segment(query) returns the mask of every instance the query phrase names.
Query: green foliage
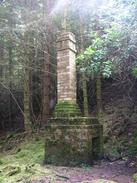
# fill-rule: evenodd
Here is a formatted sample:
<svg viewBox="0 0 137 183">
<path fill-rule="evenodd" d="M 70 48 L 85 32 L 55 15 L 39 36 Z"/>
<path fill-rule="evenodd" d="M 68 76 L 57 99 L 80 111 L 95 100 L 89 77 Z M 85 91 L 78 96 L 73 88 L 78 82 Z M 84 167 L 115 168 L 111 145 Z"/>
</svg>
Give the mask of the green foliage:
<svg viewBox="0 0 137 183">
<path fill-rule="evenodd" d="M 93 74 L 97 75 L 100 74 L 105 77 L 110 77 L 114 68 L 113 66 L 114 64 L 112 61 L 112 50 L 113 52 L 116 51 L 118 48 L 119 44 L 118 44 L 120 36 L 121 36 L 120 32 L 117 31 L 115 27 L 108 29 L 105 31 L 104 31 L 103 35 L 99 34 L 96 33 L 92 35 L 92 43 L 83 53 L 78 56 L 76 61 L 77 65 L 81 72 L 84 72 L 89 75 Z"/>
<path fill-rule="evenodd" d="M 103 0 L 102 2 L 104 6 L 100 7 L 100 11 L 98 12 L 94 9 L 94 15 L 91 16 L 90 23 L 88 18 L 89 28 L 85 30 L 86 34 L 91 35 L 92 39 L 88 42 L 86 38 L 84 44 L 85 49 L 89 44 L 95 52 L 94 54 L 94 61 L 92 55 L 92 62 L 105 62 L 108 60 L 112 62 L 111 66 L 111 72 L 107 70 L 107 74 L 102 74 L 106 77 L 109 77 L 113 73 L 119 75 L 124 72 L 126 73 L 124 74 L 131 73 L 132 68 L 136 65 L 137 35 L 137 20 L 136 22 L 137 16 L 136 10 L 137 8 L 137 3 L 133 0 L 129 1 L 129 0 L 124 1 L 124 0 L 115 1 L 113 0 L 107 3 Z M 84 54 L 85 53 L 81 53 L 81 60 L 83 56 L 84 63 L 78 58 L 78 68 L 80 71 L 90 75 L 96 74 L 96 72 L 105 73 L 101 69 L 100 63 L 90 63 L 90 61 L 85 61 Z M 91 34 L 92 31 L 92 36 Z"/>
<path fill-rule="evenodd" d="M 137 67 L 135 67 L 134 69 L 133 67 L 132 74 L 135 76 L 137 76 Z"/>
</svg>

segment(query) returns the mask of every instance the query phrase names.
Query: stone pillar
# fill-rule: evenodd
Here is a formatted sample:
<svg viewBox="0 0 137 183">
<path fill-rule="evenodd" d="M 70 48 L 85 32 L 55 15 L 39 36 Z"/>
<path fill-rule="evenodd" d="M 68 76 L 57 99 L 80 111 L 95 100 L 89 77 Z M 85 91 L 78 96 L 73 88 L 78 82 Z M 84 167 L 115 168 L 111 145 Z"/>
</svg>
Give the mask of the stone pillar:
<svg viewBox="0 0 137 183">
<path fill-rule="evenodd" d="M 80 115 L 80 111 L 76 103 L 76 66 L 75 62 L 76 58 L 76 43 L 74 34 L 70 32 L 63 32 L 59 37 L 57 41 L 57 79 L 58 83 L 57 88 L 58 102 L 55 111 L 55 115 L 56 117 L 75 116 Z"/>
<path fill-rule="evenodd" d="M 66 33 L 61 34 L 57 42 L 57 72 L 58 90 L 58 103 L 61 102 L 67 101 L 72 103 L 76 103 L 76 68 L 75 64 L 76 56 L 76 50 L 75 45 L 76 43 L 74 34 L 70 32 L 66 32 Z"/>
<path fill-rule="evenodd" d="M 55 109 L 54 117 L 49 120 L 49 124 L 46 125 L 46 132 L 45 155 L 45 164 L 51 164 L 65 166 L 75 166 L 85 164 L 92 164 L 93 159 L 101 157 L 103 153 L 103 130 L 102 125 L 100 125 L 97 118 L 92 118 L 80 117 L 81 113 L 76 103 L 76 76 L 75 57 L 76 53 L 75 44 L 75 39 L 73 33 L 65 32 L 67 33 L 62 33 L 57 42 L 57 54 L 58 62 L 57 66 L 58 88 L 58 102 Z"/>
</svg>

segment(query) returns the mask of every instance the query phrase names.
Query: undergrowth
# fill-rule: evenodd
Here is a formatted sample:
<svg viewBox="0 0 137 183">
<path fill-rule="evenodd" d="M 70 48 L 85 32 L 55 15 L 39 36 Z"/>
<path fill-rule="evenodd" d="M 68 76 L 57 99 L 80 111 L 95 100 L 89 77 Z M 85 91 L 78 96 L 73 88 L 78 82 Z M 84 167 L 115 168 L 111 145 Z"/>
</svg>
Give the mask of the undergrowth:
<svg viewBox="0 0 137 183">
<path fill-rule="evenodd" d="M 129 152 L 130 155 L 137 155 L 137 132 L 136 132 L 133 137 L 132 140 L 132 144 L 130 145 Z"/>
<path fill-rule="evenodd" d="M 49 176 L 50 174 L 49 170 L 45 169 L 42 165 L 44 157 L 44 148 L 45 142 L 44 137 L 41 137 L 37 138 L 37 137 L 30 140 L 26 138 L 24 143 L 22 143 L 12 150 L 8 151 L 4 152 L 6 151 L 0 153 L 0 183 L 13 183 L 20 182 L 18 183 L 30 181 L 31 180 L 38 179 L 44 176 Z"/>
</svg>

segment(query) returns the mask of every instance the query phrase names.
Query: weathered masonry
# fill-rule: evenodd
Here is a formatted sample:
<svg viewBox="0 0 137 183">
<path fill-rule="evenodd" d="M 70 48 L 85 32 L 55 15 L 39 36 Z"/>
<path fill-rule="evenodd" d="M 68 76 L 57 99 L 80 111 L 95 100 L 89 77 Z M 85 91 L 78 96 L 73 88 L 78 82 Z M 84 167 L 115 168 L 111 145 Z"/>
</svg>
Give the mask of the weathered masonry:
<svg viewBox="0 0 137 183">
<path fill-rule="evenodd" d="M 61 34 L 57 41 L 57 70 L 58 96 L 58 103 L 57 103 L 54 115 L 56 117 L 67 117 L 78 116 L 81 114 L 79 109 L 76 103 L 76 68 L 75 64 L 76 54 L 76 43 L 74 34 L 70 32 L 65 32 Z"/>
<path fill-rule="evenodd" d="M 63 33 L 59 38 L 57 44 L 57 48 L 58 52 L 57 59 L 58 60 L 57 65 L 57 70 L 58 92 L 58 102 L 61 102 L 66 101 L 76 103 L 76 75 L 75 58 L 76 52 L 75 43 L 76 43 L 74 35 L 72 33 L 66 32 L 68 33 Z"/>
<path fill-rule="evenodd" d="M 57 43 L 57 48 L 58 54 L 57 52 L 58 61 L 57 68 L 58 90 L 58 102 L 55 109 L 54 117 L 49 120 L 49 124 L 47 125 L 46 134 L 45 157 L 45 163 L 50 164 L 69 166 L 74 166 L 82 164 L 91 164 L 94 159 L 102 156 L 103 144 L 103 132 L 102 125 L 100 125 L 97 118 L 92 118 L 82 117 L 80 110 L 76 102 L 76 70 L 75 63 L 76 51 L 75 47 L 76 43 L 74 34 L 70 32 L 64 32 L 59 36 Z"/>
</svg>

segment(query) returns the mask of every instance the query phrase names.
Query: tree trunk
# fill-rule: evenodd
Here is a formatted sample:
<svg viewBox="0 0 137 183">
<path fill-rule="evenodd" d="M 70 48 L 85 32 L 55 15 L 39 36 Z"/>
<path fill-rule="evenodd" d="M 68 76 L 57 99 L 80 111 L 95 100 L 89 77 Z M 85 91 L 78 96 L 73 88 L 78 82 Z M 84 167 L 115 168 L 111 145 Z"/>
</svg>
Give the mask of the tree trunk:
<svg viewBox="0 0 137 183">
<path fill-rule="evenodd" d="M 24 77 L 24 102 L 23 100 L 24 108 L 24 127 L 26 131 L 27 129 L 27 131 L 31 129 L 31 124 L 32 126 L 31 122 L 30 109 L 30 75 L 31 59 L 30 61 L 31 50 L 29 46 L 30 42 L 31 44 L 30 40 L 30 36 L 29 32 L 26 32 L 24 36 L 26 36 L 23 38 L 25 38 L 24 40 L 26 44 L 25 49 L 24 47 L 25 51 L 25 55 L 26 54 L 24 58 L 25 58 L 25 62 Z"/>
<path fill-rule="evenodd" d="M 1 35 L 0 42 L 1 42 L 0 47 L 0 59 L 2 62 L 3 65 L 4 55 L 4 41 Z M 0 65 L 0 79 L 1 83 L 3 79 L 3 67 L 4 66 Z"/>
<path fill-rule="evenodd" d="M 9 88 L 12 93 L 12 75 L 13 77 L 12 68 L 12 44 L 10 41 L 9 46 Z M 9 106 L 8 104 L 9 108 L 9 120 L 10 126 L 12 123 L 12 118 L 11 120 L 12 116 L 12 97 L 10 92 L 9 94 Z"/>
<path fill-rule="evenodd" d="M 32 113 L 33 109 L 32 102 L 32 69 L 32 65 L 34 57 L 34 50 L 33 46 L 34 42 L 33 37 L 33 31 L 26 31 L 24 36 L 25 46 L 25 64 L 24 81 L 24 127 L 27 131 L 32 129 L 32 118 L 33 120 Z M 25 4 L 27 11 L 25 15 L 25 19 L 26 25 L 30 20 L 30 18 L 29 11 L 33 11 L 35 8 L 35 2 L 32 0 L 28 1 L 25 1 Z"/>
<path fill-rule="evenodd" d="M 29 78 L 30 80 L 29 75 L 29 68 L 27 68 L 25 69 L 24 78 L 24 124 L 25 130 L 30 130 L 31 128 L 30 111 L 30 95 L 29 80 L 30 82 Z"/>
<path fill-rule="evenodd" d="M 45 42 L 43 43 L 44 57 L 44 71 L 45 71 L 43 75 L 43 95 L 42 100 L 43 98 L 42 116 L 42 125 L 43 127 L 46 122 L 47 124 L 47 121 L 50 115 L 50 89 L 51 79 L 50 74 L 51 58 L 51 51 L 49 51 L 53 48 L 51 48 L 51 44 L 52 22 L 51 18 L 49 17 L 48 16 L 51 12 L 53 4 L 53 1 L 49 0 L 48 0 L 43 3 L 44 10 L 43 8 L 43 15 L 45 18 L 47 17 L 48 17 L 48 20 L 46 26 L 46 40 L 44 40 Z M 46 13 L 47 11 L 46 17 L 45 16 L 45 10 L 47 10 Z"/>
<path fill-rule="evenodd" d="M 82 75 L 82 82 L 83 96 L 83 106 L 84 116 L 88 116 L 88 100 L 87 87 L 87 83 L 86 78 L 84 72 Z"/>
<path fill-rule="evenodd" d="M 101 77 L 99 74 L 97 77 L 96 85 L 96 89 L 97 103 L 98 116 L 103 112 L 102 101 L 102 90 Z"/>
<path fill-rule="evenodd" d="M 12 124 L 12 104 L 13 106 L 12 99 L 12 95 L 11 97 L 12 89 L 12 84 L 13 80 L 12 82 L 13 74 L 13 43 L 11 39 L 9 39 L 8 54 L 9 52 L 9 88 L 11 92 L 9 94 L 9 122 L 11 126 Z M 13 33 L 13 29 L 15 26 L 14 18 L 13 17 L 9 19 L 9 25 L 11 29 L 10 34 L 11 37 Z M 13 8 L 11 4 L 10 11 L 13 12 Z"/>
<path fill-rule="evenodd" d="M 45 122 L 46 124 L 48 117 L 49 119 L 50 108 L 49 110 L 50 96 L 50 77 L 48 71 L 49 73 L 50 68 L 49 64 L 47 64 L 46 60 L 49 61 L 49 56 L 44 59 L 45 60 L 44 63 L 44 70 L 45 72 L 43 78 L 43 105 L 42 118 L 42 122 L 43 126 Z"/>
<path fill-rule="evenodd" d="M 85 75 L 85 73 L 82 73 L 82 83 L 83 97 L 83 106 L 84 116 L 88 116 L 89 115 L 88 110 L 88 96 L 87 83 Z M 84 49 L 84 42 L 83 38 L 84 30 L 83 31 L 84 27 L 81 15 L 80 16 L 80 12 L 79 11 L 80 26 L 80 52 L 83 53 Z"/>
</svg>

